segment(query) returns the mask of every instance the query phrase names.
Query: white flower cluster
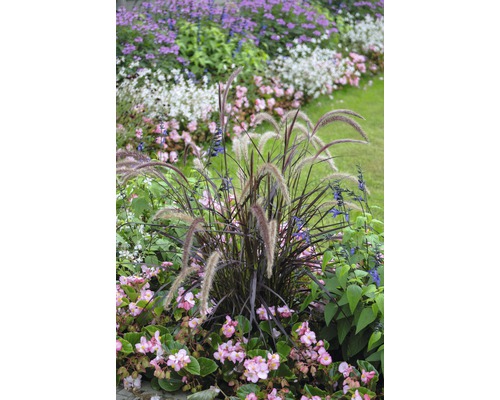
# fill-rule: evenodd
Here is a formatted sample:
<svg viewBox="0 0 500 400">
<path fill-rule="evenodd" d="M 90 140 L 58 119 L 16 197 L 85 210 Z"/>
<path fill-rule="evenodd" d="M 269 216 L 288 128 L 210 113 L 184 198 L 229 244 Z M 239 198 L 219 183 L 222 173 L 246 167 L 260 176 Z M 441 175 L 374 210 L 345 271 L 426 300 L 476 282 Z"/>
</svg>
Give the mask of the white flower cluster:
<svg viewBox="0 0 500 400">
<path fill-rule="evenodd" d="M 190 80 L 186 80 L 179 70 L 172 70 L 170 74 L 166 76 L 160 71 L 153 72 L 149 69 L 141 69 L 135 78 L 124 80 L 117 88 L 117 98 L 131 100 L 137 104 L 143 104 L 148 111 L 151 118 L 166 114 L 171 118 L 188 121 L 207 121 L 213 112 L 217 110 L 218 98 L 218 93 L 216 85 L 208 86 L 208 77 L 204 76 L 202 84 L 197 84 Z"/>
<path fill-rule="evenodd" d="M 361 54 L 366 54 L 371 51 L 379 53 L 384 53 L 384 18 L 382 17 L 376 19 L 367 14 L 365 18 L 366 19 L 355 22 L 350 30 L 346 32 L 344 37 L 350 45 L 352 51 L 358 52 Z"/>
<path fill-rule="evenodd" d="M 286 85 L 292 85 L 296 90 L 301 91 L 307 96 L 317 97 L 321 94 L 331 93 L 332 88 L 335 88 L 335 82 L 347 73 L 355 75 L 359 73 L 347 59 L 342 58 L 340 54 L 330 49 L 324 49 L 317 47 L 313 50 L 308 47 L 304 44 L 298 44 L 290 50 L 288 57 L 280 56 L 269 64 L 267 73 L 270 77 L 277 76 Z"/>
</svg>

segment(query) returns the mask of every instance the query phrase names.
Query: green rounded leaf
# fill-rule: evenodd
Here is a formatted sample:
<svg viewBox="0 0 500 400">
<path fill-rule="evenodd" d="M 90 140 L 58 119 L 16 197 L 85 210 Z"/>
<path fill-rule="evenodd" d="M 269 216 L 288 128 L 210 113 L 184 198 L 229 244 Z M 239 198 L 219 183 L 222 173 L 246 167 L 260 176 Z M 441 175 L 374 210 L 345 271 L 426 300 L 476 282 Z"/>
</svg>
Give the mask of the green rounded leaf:
<svg viewBox="0 0 500 400">
<path fill-rule="evenodd" d="M 120 352 L 126 355 L 134 352 L 134 347 L 126 340 L 121 338 L 117 339 L 120 341 L 122 345 L 122 350 L 121 348 Z"/>
<path fill-rule="evenodd" d="M 286 359 L 288 356 L 291 350 L 291 347 L 289 346 L 284 342 L 281 341 L 276 344 L 278 354 L 283 358 Z"/>
<path fill-rule="evenodd" d="M 200 366 L 200 374 L 203 378 L 204 377 L 216 371 L 218 368 L 217 364 L 212 360 L 207 358 L 201 357 L 197 359 Z"/>
<path fill-rule="evenodd" d="M 183 386 L 183 382 L 179 379 L 173 378 L 169 379 L 159 379 L 158 382 L 159 385 L 163 390 L 171 392 L 177 391 Z"/>
<path fill-rule="evenodd" d="M 200 365 L 197 359 L 192 356 L 188 357 L 190 358 L 191 362 L 187 364 L 184 368 L 186 371 L 193 375 L 200 375 L 201 369 Z"/>
</svg>

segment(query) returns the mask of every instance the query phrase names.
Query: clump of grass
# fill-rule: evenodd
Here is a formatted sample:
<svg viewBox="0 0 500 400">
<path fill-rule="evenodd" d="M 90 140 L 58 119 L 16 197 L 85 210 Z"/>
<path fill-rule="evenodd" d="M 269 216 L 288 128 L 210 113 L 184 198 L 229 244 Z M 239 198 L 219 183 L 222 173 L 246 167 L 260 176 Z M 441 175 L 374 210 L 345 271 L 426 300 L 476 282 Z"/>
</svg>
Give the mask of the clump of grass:
<svg viewBox="0 0 500 400">
<path fill-rule="evenodd" d="M 287 113 L 278 122 L 265 112 L 258 115 L 255 121 L 269 123 L 273 130 L 261 135 L 248 131 L 234 141 L 235 155 L 220 149 L 220 138 L 226 137 L 226 103 L 231 83 L 238 74 L 236 70 L 219 92 L 220 126 L 207 158 L 195 160 L 191 177 L 169 164 L 149 161 L 141 155 L 119 154 L 118 172 L 122 182 L 142 172 L 162 181 L 168 191 L 169 206 L 155 215 L 160 222 L 166 221 L 170 228 L 179 219 L 185 223 L 175 227 L 185 229 L 185 236 L 173 238 L 183 247 L 182 270 L 170 288 L 164 304 L 167 308 L 181 284 L 189 285 L 189 289 L 199 288 L 201 292 L 201 305 L 198 312 L 208 322 L 226 314 L 247 316 L 258 330 L 255 312 L 257 306 L 287 305 L 292 309 L 302 302 L 304 286 L 313 278 L 312 274 L 321 270 L 321 257 L 328 244 L 347 224 L 350 209 L 365 210 L 365 198 L 341 186 L 345 183 L 359 183 L 361 178 L 337 172 L 330 149 L 340 143 L 367 143 L 367 134 L 351 117 L 363 118 L 351 110 L 332 110 L 315 123 L 302 111 L 294 110 Z M 338 122 L 351 126 L 365 140 L 339 139 L 325 143 L 316 134 L 320 128 Z M 222 157 L 221 168 L 213 169 L 213 157 Z M 324 179 L 314 179 L 312 172 L 315 168 L 321 170 Z M 236 176 L 230 177 L 228 164 L 236 163 Z M 190 259 L 203 267 L 194 275 Z M 208 314 L 209 304 L 213 305 L 215 312 Z"/>
</svg>

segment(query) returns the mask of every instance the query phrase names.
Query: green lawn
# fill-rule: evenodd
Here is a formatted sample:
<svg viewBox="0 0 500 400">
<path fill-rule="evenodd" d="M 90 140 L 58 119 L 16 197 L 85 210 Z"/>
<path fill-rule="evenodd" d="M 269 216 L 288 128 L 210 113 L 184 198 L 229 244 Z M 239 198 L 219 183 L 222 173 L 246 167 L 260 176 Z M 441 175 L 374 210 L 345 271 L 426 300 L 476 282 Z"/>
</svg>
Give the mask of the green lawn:
<svg viewBox="0 0 500 400">
<path fill-rule="evenodd" d="M 348 87 L 335 92 L 333 101 L 326 96 L 318 98 L 304 107 L 303 111 L 315 122 L 325 113 L 334 109 L 349 109 L 363 116 L 365 120 L 354 118 L 361 126 L 371 142 L 367 145 L 351 143 L 339 144 L 330 148 L 336 164 L 340 171 L 357 175 L 357 164 L 361 166 L 368 187 L 371 193 L 369 197 L 369 204 L 375 217 L 383 220 L 384 186 L 384 81 L 377 77 L 372 78 L 373 85 L 367 86 L 368 80 L 361 82 L 360 88 Z M 344 138 L 362 139 L 360 135 L 351 127 L 343 123 L 336 122 L 321 129 L 318 134 L 326 142 L 337 139 Z"/>
</svg>

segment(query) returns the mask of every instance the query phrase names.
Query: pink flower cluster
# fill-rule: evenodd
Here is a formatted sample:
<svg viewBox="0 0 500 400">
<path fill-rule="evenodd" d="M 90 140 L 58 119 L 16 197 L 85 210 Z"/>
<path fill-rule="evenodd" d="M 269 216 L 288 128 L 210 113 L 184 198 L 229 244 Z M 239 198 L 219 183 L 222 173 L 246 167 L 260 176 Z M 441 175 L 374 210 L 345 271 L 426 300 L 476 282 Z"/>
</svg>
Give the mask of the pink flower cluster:
<svg viewBox="0 0 500 400">
<path fill-rule="evenodd" d="M 234 335 L 235 331 L 235 327 L 238 325 L 238 321 L 233 321 L 230 316 L 226 316 L 226 322 L 223 324 L 222 329 L 223 335 L 228 338 L 230 338 Z"/>
<path fill-rule="evenodd" d="M 227 359 L 234 363 L 241 362 L 245 359 L 246 355 L 244 348 L 242 346 L 240 341 L 236 342 L 233 346 L 232 340 L 229 340 L 228 342 L 220 344 L 217 350 L 214 354 L 214 358 L 224 364 L 225 360 Z"/>
<path fill-rule="evenodd" d="M 182 349 L 181 349 L 174 355 L 170 355 L 167 362 L 167 365 L 173 367 L 175 371 L 178 371 L 185 367 L 187 364 L 191 362 L 190 358 L 187 354 L 186 350 Z"/>
<path fill-rule="evenodd" d="M 276 316 L 276 308 L 275 306 L 271 306 L 267 308 L 262 305 L 256 311 L 257 314 L 260 320 L 269 320 L 273 318 L 268 314 L 268 309 L 272 316 Z M 280 317 L 285 318 L 291 317 L 292 313 L 296 312 L 295 311 L 291 309 L 286 305 L 285 306 L 279 307 L 278 306 L 277 311 Z"/>
<path fill-rule="evenodd" d="M 177 298 L 178 308 L 181 308 L 187 311 L 194 307 L 195 303 L 194 296 L 192 292 L 190 292 L 184 293 L 184 289 L 183 288 L 179 288 L 179 295 Z"/>
<path fill-rule="evenodd" d="M 266 361 L 263 357 L 259 356 L 244 361 L 244 368 L 245 366 L 244 376 L 247 380 L 256 383 L 260 379 L 267 379 L 269 371 L 278 369 L 280 364 L 279 358 L 279 354 L 274 354 L 268 353 L 268 360 Z"/>
<path fill-rule="evenodd" d="M 346 362 L 342 362 L 338 367 L 338 371 L 343 374 L 344 378 L 343 385 L 343 390 L 344 394 L 348 392 L 349 389 L 355 389 L 361 386 L 355 375 L 351 376 L 351 374 L 353 371 L 353 367 Z M 375 371 L 366 372 L 363 368 L 361 376 L 361 380 L 366 386 L 370 381 L 375 375 Z M 370 400 L 370 398 L 366 393 L 363 398 L 359 394 L 357 389 L 355 393 L 351 399 L 362 400 Z"/>
<path fill-rule="evenodd" d="M 156 353 L 160 357 L 164 352 L 160 340 L 160 332 L 156 331 L 154 336 L 148 341 L 145 336 L 141 336 L 140 342 L 135 345 L 137 352 L 144 354 L 151 353 Z"/>
</svg>

